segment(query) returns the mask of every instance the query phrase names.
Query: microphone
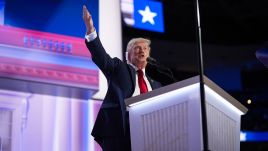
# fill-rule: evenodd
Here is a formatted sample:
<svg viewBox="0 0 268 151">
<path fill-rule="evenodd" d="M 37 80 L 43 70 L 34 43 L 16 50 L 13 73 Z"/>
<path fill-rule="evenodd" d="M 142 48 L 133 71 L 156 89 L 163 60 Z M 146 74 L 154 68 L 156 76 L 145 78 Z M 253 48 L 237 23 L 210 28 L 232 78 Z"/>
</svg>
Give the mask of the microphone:
<svg viewBox="0 0 268 151">
<path fill-rule="evenodd" d="M 155 61 L 157 60 L 151 57 L 148 57 L 147 60 L 148 63 L 154 65 L 158 65 L 157 61 Z"/>
<path fill-rule="evenodd" d="M 151 57 L 148 57 L 147 60 L 148 63 L 146 67 L 147 70 L 145 71 L 148 71 L 148 75 L 165 86 L 166 85 L 171 84 L 177 81 L 174 77 L 174 76 L 171 70 L 163 65 L 162 65 L 156 61 L 157 60 Z"/>
</svg>

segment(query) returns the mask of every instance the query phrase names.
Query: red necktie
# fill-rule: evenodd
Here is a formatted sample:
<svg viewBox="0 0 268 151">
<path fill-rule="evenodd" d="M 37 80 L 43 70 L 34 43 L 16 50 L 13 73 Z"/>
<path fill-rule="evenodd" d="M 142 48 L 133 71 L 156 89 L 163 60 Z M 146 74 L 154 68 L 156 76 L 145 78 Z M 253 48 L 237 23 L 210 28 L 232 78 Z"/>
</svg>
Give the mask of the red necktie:
<svg viewBox="0 0 268 151">
<path fill-rule="evenodd" d="M 140 90 L 140 94 L 148 92 L 147 86 L 145 81 L 143 77 L 143 71 L 141 70 L 137 70 L 138 76 L 138 81 Z"/>
</svg>

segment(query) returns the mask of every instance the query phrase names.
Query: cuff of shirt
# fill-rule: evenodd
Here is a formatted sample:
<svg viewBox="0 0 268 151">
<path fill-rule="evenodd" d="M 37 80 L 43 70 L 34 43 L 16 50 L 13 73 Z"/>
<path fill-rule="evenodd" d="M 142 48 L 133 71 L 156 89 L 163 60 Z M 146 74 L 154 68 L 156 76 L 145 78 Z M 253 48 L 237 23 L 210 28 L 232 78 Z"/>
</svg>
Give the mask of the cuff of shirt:
<svg viewBox="0 0 268 151">
<path fill-rule="evenodd" d="M 86 38 L 87 42 L 91 42 L 92 41 L 97 37 L 97 34 L 96 29 L 95 31 L 87 35 L 85 35 L 85 40 Z"/>
</svg>

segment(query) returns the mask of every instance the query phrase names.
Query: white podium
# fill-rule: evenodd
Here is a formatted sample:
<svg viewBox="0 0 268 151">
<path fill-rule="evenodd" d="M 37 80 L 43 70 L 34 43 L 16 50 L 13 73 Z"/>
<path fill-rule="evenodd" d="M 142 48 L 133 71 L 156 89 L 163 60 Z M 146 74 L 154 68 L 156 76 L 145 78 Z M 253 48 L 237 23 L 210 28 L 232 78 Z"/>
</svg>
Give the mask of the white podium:
<svg viewBox="0 0 268 151">
<path fill-rule="evenodd" d="M 200 96 L 199 85 L 199 76 L 198 76 L 151 91 L 145 94 L 133 97 L 125 100 L 129 113 L 131 137 L 132 151 L 202 151 L 203 149 Z M 206 102 L 209 149 L 212 151 L 240 151 L 240 122 L 241 116 L 247 112 L 247 108 L 245 107 L 206 77 L 204 77 Z"/>
</svg>

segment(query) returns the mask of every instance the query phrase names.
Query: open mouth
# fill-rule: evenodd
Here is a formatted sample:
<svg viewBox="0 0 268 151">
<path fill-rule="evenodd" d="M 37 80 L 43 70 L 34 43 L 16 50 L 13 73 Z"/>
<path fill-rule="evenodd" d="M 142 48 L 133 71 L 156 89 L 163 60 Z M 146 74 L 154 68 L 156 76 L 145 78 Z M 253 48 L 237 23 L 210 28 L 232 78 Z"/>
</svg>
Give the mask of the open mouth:
<svg viewBox="0 0 268 151">
<path fill-rule="evenodd" d="M 144 56 L 145 58 L 145 54 L 140 54 L 139 57 L 143 58 Z"/>
</svg>

